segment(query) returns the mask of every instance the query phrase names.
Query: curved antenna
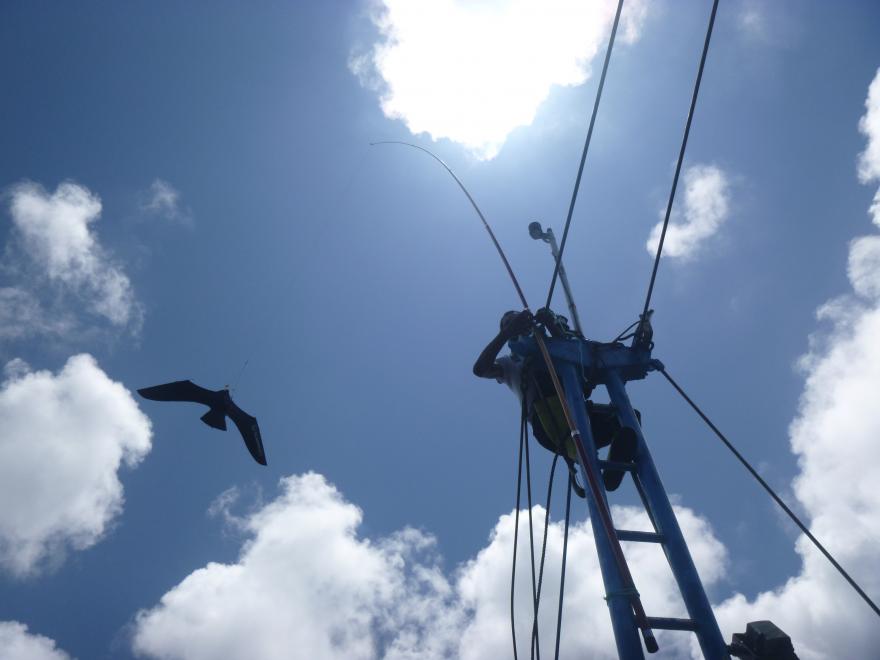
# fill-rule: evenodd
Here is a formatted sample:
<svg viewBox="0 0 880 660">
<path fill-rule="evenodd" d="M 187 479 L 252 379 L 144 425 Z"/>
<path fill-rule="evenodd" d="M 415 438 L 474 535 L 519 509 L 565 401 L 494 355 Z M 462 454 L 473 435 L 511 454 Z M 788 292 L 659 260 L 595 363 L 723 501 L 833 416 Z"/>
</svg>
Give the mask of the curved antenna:
<svg viewBox="0 0 880 660">
<path fill-rule="evenodd" d="M 498 253 L 501 258 L 520 299 L 524 308 L 528 309 L 528 304 L 517 279 L 504 252 L 499 243 L 494 233 L 474 199 L 461 181 L 447 164 L 442 159 L 426 148 L 404 141 L 378 141 L 376 142 L 371 142 L 369 146 L 392 144 L 407 146 L 421 151 L 427 154 L 443 166 L 465 194 L 478 215 L 490 237 Z"/>
<path fill-rule="evenodd" d="M 587 457 L 579 431 L 572 414 L 556 370 L 541 333 L 534 333 L 534 338 L 547 368 L 573 441 L 578 451 L 580 462 L 583 468 L 602 526 L 612 548 L 612 554 L 619 571 L 621 579 L 629 597 L 637 627 L 641 630 L 645 645 L 650 653 L 657 652 L 658 646 L 634 583 L 615 531 L 613 521 L 599 484 L 599 477 L 595 474 Z M 491 228 L 477 205 L 463 184 L 448 166 L 438 157 L 427 149 L 411 143 L 400 141 L 382 141 L 369 144 L 400 144 L 423 151 L 439 162 L 456 181 L 475 209 L 501 257 L 525 309 L 529 309 L 524 295 L 504 253 Z"/>
</svg>

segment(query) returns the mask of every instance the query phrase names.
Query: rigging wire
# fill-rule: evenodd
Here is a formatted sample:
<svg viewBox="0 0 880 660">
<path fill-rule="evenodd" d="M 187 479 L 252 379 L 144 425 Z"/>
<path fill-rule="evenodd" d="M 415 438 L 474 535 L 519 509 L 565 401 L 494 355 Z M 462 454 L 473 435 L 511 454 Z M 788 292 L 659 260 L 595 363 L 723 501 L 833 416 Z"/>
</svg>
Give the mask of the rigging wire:
<svg viewBox="0 0 880 660">
<path fill-rule="evenodd" d="M 560 577 L 560 584 L 558 605 L 556 635 L 554 660 L 559 660 L 559 654 L 562 622 L 562 618 L 565 578 L 566 570 L 567 550 L 570 520 L 571 498 L 573 487 L 573 476 L 569 471 L 568 478 L 568 486 L 567 490 L 563 542 Z"/>
<path fill-rule="evenodd" d="M 585 163 L 591 140 L 606 77 L 609 62 L 623 6 L 623 0 L 619 0 L 611 31 L 596 95 L 586 138 L 580 161 L 575 183 L 560 246 L 556 256 L 554 272 L 551 281 L 545 306 L 549 309 L 561 266 L 563 253 L 565 248 Z"/>
<path fill-rule="evenodd" d="M 549 475 L 543 534 L 542 546 L 539 565 L 537 595 L 536 601 L 535 616 L 533 620 L 532 643 L 534 650 L 538 642 L 538 618 L 537 614 L 540 606 L 541 593 L 549 525 L 553 482 L 554 477 L 559 455 L 554 453 L 554 457 L 552 461 Z"/>
<path fill-rule="evenodd" d="M 533 504 L 532 500 L 529 443 L 528 433 L 526 429 L 525 442 L 526 486 L 529 527 L 529 535 L 531 566 L 532 592 L 533 612 L 534 618 L 537 619 L 538 603 L 538 589 L 536 585 L 535 556 L 533 524 Z M 540 660 L 540 653 L 538 652 L 536 657 L 534 652 L 538 637 L 537 632 L 533 627 L 532 646 L 532 650 L 531 657 Z"/>
<path fill-rule="evenodd" d="M 526 431 L 526 424 L 525 405 L 523 402 L 522 407 L 519 446 L 519 452 L 517 466 L 517 481 L 515 511 L 512 567 L 511 574 L 510 611 L 511 629 L 514 660 L 518 660 L 515 627 L 514 605 L 515 601 L 515 585 L 519 519 L 521 499 L 522 463 Z"/>
<path fill-rule="evenodd" d="M 880 616 L 880 609 L 830 553 L 809 530 L 806 526 L 775 492 L 706 415 L 669 374 L 663 366 L 659 371 L 702 419 L 733 454 L 808 538 L 822 553 L 878 616 Z"/>
<path fill-rule="evenodd" d="M 622 341 L 634 336 L 635 332 L 631 333 L 629 331 L 635 328 L 642 321 L 639 319 L 634 322 L 628 326 L 615 337 L 609 344 L 613 344 Z"/>
<path fill-rule="evenodd" d="M 644 323 L 647 319 L 649 308 L 669 221 L 683 161 L 687 145 L 693 117 L 712 34 L 718 6 L 720 0 L 714 0 L 711 12 L 691 101 L 679 154 L 672 183 L 651 276 L 642 314 L 639 320 Z"/>
</svg>

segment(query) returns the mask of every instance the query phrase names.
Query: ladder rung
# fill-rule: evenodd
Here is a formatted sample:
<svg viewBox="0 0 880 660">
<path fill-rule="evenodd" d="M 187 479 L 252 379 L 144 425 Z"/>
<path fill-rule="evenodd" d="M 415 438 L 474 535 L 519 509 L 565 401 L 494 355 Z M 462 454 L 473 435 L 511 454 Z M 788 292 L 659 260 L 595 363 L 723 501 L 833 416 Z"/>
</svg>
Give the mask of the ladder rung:
<svg viewBox="0 0 880 660">
<path fill-rule="evenodd" d="M 647 617 L 648 626 L 652 629 L 688 631 L 697 631 L 698 625 L 693 620 L 689 619 L 658 617 Z"/>
<path fill-rule="evenodd" d="M 635 463 L 629 462 L 610 461 L 604 460 L 600 460 L 599 463 L 600 468 L 621 471 L 634 471 L 636 467 Z"/>
<path fill-rule="evenodd" d="M 652 532 L 625 530 L 616 529 L 615 531 L 619 540 L 624 541 L 642 542 L 663 543 L 665 540 L 662 534 Z"/>
</svg>

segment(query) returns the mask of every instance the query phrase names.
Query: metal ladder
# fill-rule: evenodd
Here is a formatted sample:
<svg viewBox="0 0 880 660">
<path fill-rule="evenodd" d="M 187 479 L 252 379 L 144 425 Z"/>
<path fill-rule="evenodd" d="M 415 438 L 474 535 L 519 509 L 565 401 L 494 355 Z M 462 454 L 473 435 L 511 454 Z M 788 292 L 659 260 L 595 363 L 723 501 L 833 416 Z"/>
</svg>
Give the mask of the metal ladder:
<svg viewBox="0 0 880 660">
<path fill-rule="evenodd" d="M 613 540 L 599 521 L 599 506 L 588 489 L 587 499 L 605 592 L 619 657 L 623 660 L 644 660 L 644 653 L 632 605 L 632 589 L 622 575 L 614 553 L 621 541 L 656 543 L 663 549 L 688 613 L 688 618 L 646 617 L 650 629 L 695 632 L 705 660 L 730 660 L 729 653 L 645 440 L 625 388 L 626 382 L 643 378 L 661 365 L 650 357 L 650 348 L 598 343 L 576 338 L 548 340 L 547 346 L 563 385 L 568 403 L 581 436 L 584 452 L 579 457 L 581 471 L 589 469 L 599 477 L 605 508 L 609 505 L 601 476 L 602 467 L 623 470 L 631 476 L 654 531 L 649 532 L 613 529 Z M 599 460 L 583 395 L 583 380 L 587 373 L 591 383 L 602 384 L 607 390 L 621 425 L 633 429 L 637 437 L 637 450 L 633 462 L 615 463 Z M 535 355 L 534 339 L 520 339 L 511 343 L 511 349 L 522 356 Z M 583 465 L 585 456 L 590 466 Z"/>
</svg>

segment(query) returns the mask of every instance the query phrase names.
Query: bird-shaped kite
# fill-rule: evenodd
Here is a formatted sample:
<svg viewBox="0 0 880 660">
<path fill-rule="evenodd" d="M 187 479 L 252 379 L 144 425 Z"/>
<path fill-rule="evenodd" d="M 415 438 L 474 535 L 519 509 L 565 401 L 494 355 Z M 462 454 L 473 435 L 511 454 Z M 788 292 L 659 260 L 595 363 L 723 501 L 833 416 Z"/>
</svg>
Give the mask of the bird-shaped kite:
<svg viewBox="0 0 880 660">
<path fill-rule="evenodd" d="M 240 432 L 251 455 L 261 465 L 267 464 L 260 433 L 256 418 L 247 414 L 234 403 L 227 388 L 215 391 L 200 387 L 188 380 L 182 380 L 146 388 L 139 389 L 138 393 L 146 399 L 161 401 L 176 401 L 193 402 L 207 405 L 211 409 L 200 418 L 205 424 L 220 430 L 226 431 L 226 416 L 230 417 Z"/>
</svg>

